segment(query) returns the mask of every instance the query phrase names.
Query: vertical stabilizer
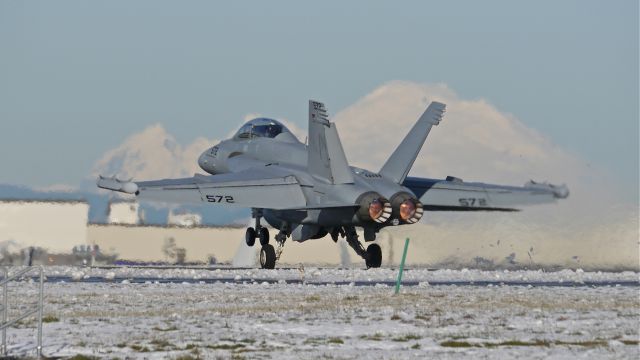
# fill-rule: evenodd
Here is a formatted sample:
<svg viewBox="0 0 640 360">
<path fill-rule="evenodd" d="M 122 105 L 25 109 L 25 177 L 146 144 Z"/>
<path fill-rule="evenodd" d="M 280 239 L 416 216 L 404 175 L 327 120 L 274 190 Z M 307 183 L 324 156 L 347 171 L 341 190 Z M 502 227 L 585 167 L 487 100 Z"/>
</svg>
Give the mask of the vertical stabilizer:
<svg viewBox="0 0 640 360">
<path fill-rule="evenodd" d="M 315 177 L 323 179 L 332 184 L 338 184 L 353 183 L 353 178 L 352 173 L 349 167 L 334 123 L 330 122 L 323 103 L 310 100 L 309 103 L 308 168 L 309 172 Z"/>
<path fill-rule="evenodd" d="M 439 124 L 444 115 L 446 105 L 438 102 L 432 102 L 426 110 L 380 170 L 379 174 L 394 181 L 399 184 L 403 182 L 411 168 L 421 149 L 432 127 Z"/>
<path fill-rule="evenodd" d="M 352 172 L 349 166 L 337 131 L 336 124 L 331 122 L 329 127 L 325 129 L 325 133 L 328 152 L 330 163 L 331 172 L 333 179 L 332 183 L 337 184 L 353 183 L 354 181 Z"/>
</svg>

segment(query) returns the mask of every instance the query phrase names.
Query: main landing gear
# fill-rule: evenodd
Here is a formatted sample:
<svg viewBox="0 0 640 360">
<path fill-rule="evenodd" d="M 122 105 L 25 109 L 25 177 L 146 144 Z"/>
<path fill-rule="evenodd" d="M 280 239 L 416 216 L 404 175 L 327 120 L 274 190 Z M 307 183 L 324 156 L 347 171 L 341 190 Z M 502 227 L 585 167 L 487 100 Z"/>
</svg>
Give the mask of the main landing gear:
<svg viewBox="0 0 640 360">
<path fill-rule="evenodd" d="M 382 257 L 381 247 L 377 244 L 372 244 L 368 246 L 366 250 L 365 249 L 358 239 L 358 236 L 354 227 L 346 227 L 337 231 L 335 235 L 332 232 L 332 237 L 336 242 L 338 234 L 346 238 L 347 243 L 353 248 L 355 252 L 365 260 L 366 268 L 377 268 L 381 267 Z"/>
<path fill-rule="evenodd" d="M 269 244 L 270 236 L 267 228 L 261 226 L 260 221 L 263 212 L 259 209 L 252 209 L 252 217 L 255 218 L 255 228 L 250 227 L 246 229 L 245 238 L 246 244 L 251 247 L 255 245 L 255 240 L 258 238 L 261 246 L 260 255 L 260 264 L 262 269 L 274 269 L 276 261 L 280 258 L 287 235 L 286 230 L 282 230 L 274 237 L 278 245 L 278 249 L 276 250 L 273 245 Z"/>
</svg>

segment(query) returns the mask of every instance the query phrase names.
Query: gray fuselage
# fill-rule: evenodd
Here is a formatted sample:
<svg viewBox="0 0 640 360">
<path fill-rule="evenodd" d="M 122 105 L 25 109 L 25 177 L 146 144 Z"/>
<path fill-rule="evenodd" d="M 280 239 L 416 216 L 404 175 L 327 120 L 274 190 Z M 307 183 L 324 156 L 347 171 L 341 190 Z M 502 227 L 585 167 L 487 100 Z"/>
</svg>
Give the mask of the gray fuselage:
<svg viewBox="0 0 640 360">
<path fill-rule="evenodd" d="M 202 152 L 198 160 L 199 166 L 208 173 L 213 174 L 233 173 L 250 169 L 255 169 L 273 174 L 291 174 L 296 177 L 302 188 L 308 204 L 306 209 L 277 210 L 263 209 L 265 219 L 274 227 L 280 229 L 286 226 L 291 228 L 293 239 L 299 241 L 325 236 L 333 227 L 344 226 L 362 226 L 367 233 L 374 232 L 387 225 L 399 225 L 404 222 L 391 220 L 384 224 L 380 224 L 358 215 L 362 208 L 361 200 L 368 194 L 375 194 L 386 199 L 393 199 L 401 194 L 415 199 L 415 195 L 407 188 L 387 179 L 376 173 L 350 166 L 354 182 L 347 184 L 332 184 L 323 179 L 315 177 L 307 171 L 308 153 L 308 146 L 300 142 L 291 133 L 283 133 L 273 138 L 228 139 Z M 354 206 L 345 207 L 345 202 Z M 297 229 L 304 233 L 296 234 Z"/>
</svg>

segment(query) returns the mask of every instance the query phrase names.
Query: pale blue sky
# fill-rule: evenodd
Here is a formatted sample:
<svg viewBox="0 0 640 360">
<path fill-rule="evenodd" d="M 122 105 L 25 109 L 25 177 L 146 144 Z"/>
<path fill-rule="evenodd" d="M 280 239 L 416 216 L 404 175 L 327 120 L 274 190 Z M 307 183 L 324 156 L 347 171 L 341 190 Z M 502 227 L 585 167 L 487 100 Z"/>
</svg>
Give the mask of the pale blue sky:
<svg viewBox="0 0 640 360">
<path fill-rule="evenodd" d="M 389 80 L 446 83 L 464 99 L 483 98 L 551 138 L 557 144 L 583 157 L 586 161 L 612 172 L 637 198 L 638 172 L 638 1 L 449 1 L 445 2 L 245 1 L 224 2 L 174 1 L 0 1 L 0 182 L 40 186 L 56 183 L 78 185 L 101 155 L 131 134 L 159 121 L 184 144 L 202 135 L 212 139 L 229 133 L 248 112 L 287 118 L 306 128 L 306 99 L 322 98 L 334 113 Z"/>
</svg>

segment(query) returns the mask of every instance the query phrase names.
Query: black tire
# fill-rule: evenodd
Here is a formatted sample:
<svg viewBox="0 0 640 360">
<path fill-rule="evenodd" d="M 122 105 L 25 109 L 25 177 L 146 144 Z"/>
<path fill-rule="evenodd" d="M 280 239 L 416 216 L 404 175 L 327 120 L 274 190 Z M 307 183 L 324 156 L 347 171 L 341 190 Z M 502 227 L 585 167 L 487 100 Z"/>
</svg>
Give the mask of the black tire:
<svg viewBox="0 0 640 360">
<path fill-rule="evenodd" d="M 264 246 L 268 244 L 269 242 L 269 232 L 267 228 L 265 227 L 261 227 L 258 234 L 259 240 L 261 245 Z"/>
<path fill-rule="evenodd" d="M 250 247 L 251 247 L 255 244 L 256 234 L 255 230 L 251 227 L 250 227 L 246 229 L 245 238 L 246 244 Z"/>
<path fill-rule="evenodd" d="M 260 260 L 261 268 L 266 269 L 274 269 L 275 267 L 276 257 L 275 250 L 273 246 L 269 244 L 262 246 L 260 254 Z"/>
<path fill-rule="evenodd" d="M 367 259 L 365 260 L 367 268 L 378 268 L 381 266 L 382 258 L 382 252 L 380 246 L 377 244 L 372 244 L 367 247 L 366 253 L 367 251 Z"/>
</svg>

